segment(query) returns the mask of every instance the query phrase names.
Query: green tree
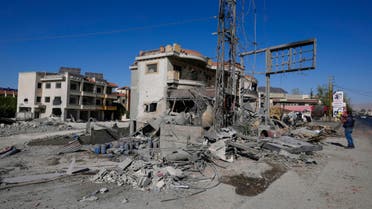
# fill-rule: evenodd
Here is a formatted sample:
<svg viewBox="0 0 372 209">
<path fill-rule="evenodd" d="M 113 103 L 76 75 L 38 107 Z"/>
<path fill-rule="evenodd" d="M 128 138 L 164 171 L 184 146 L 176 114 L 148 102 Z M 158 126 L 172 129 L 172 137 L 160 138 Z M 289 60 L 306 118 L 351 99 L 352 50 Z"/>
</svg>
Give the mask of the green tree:
<svg viewBox="0 0 372 209">
<path fill-rule="evenodd" d="M 17 104 L 17 98 L 15 97 L 0 97 L 0 117 L 9 118 L 15 117 L 16 110 Z"/>
<path fill-rule="evenodd" d="M 114 118 L 120 120 L 121 120 L 123 115 L 127 113 L 127 111 L 123 105 L 119 103 L 115 103 L 115 105 L 117 108 L 117 109 L 114 113 Z"/>
<path fill-rule="evenodd" d="M 316 95 L 319 100 L 320 100 L 323 105 L 330 106 L 331 104 L 330 105 L 331 101 L 330 103 L 329 93 L 328 89 L 326 85 L 318 85 L 317 90 L 317 91 Z"/>
</svg>

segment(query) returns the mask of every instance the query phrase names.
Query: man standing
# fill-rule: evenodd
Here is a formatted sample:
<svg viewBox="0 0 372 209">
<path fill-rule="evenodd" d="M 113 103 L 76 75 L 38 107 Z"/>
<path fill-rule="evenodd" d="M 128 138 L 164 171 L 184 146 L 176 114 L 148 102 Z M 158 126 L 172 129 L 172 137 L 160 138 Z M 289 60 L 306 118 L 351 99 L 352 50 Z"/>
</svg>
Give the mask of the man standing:
<svg viewBox="0 0 372 209">
<path fill-rule="evenodd" d="M 353 141 L 352 134 L 352 133 L 354 126 L 354 122 L 355 122 L 353 118 L 351 113 L 349 114 L 346 112 L 345 112 L 342 114 L 341 121 L 343 124 L 346 140 L 347 138 L 348 146 L 344 148 L 348 149 L 352 149 L 355 148 Z"/>
</svg>

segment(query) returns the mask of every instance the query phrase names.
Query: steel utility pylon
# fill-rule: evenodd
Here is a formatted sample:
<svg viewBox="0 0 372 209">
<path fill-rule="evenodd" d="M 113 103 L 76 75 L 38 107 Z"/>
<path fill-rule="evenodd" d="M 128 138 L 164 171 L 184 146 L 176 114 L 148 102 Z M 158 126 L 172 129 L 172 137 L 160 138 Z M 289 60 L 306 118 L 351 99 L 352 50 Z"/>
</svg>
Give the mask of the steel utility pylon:
<svg viewBox="0 0 372 209">
<path fill-rule="evenodd" d="M 236 48 L 237 44 L 236 29 L 236 0 L 219 0 L 218 30 L 217 57 L 217 64 L 215 89 L 216 91 L 214 109 L 214 127 L 217 129 L 224 127 L 232 123 L 235 117 L 236 89 L 237 78 L 235 70 L 236 64 Z"/>
</svg>

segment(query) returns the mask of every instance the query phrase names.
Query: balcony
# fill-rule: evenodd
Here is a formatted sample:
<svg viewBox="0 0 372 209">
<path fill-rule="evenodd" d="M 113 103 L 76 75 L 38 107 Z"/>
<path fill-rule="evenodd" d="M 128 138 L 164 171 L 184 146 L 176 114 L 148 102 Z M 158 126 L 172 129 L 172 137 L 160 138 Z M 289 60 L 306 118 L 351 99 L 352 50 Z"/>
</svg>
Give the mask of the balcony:
<svg viewBox="0 0 372 209">
<path fill-rule="evenodd" d="M 171 83 L 177 84 L 178 88 L 181 89 L 185 89 L 193 87 L 200 87 L 205 86 L 205 83 L 201 81 L 191 80 L 187 80 L 181 79 L 179 80 L 167 80 L 168 85 L 169 84 L 173 84 Z"/>
<path fill-rule="evenodd" d="M 87 96 L 92 97 L 96 97 L 96 93 L 88 91 L 82 91 L 81 94 L 81 96 Z"/>
<path fill-rule="evenodd" d="M 104 105 L 106 106 L 102 106 L 103 110 L 106 110 L 113 111 L 117 110 L 117 107 L 115 106 L 108 106 Z"/>
<path fill-rule="evenodd" d="M 80 109 L 81 107 L 81 105 L 77 104 L 69 104 L 67 107 L 67 109 Z"/>
<path fill-rule="evenodd" d="M 79 96 L 80 95 L 80 91 L 78 90 L 70 90 L 69 94 L 70 92 L 70 95 L 75 95 Z"/>
<path fill-rule="evenodd" d="M 85 110 L 96 110 L 97 108 L 97 106 L 95 105 L 82 105 L 81 104 L 80 109 Z"/>
<path fill-rule="evenodd" d="M 117 99 L 117 95 L 115 94 L 104 94 L 104 98 L 111 99 Z"/>
<path fill-rule="evenodd" d="M 65 76 L 63 75 L 48 75 L 43 78 L 41 78 L 41 81 L 63 81 L 65 80 Z"/>
</svg>

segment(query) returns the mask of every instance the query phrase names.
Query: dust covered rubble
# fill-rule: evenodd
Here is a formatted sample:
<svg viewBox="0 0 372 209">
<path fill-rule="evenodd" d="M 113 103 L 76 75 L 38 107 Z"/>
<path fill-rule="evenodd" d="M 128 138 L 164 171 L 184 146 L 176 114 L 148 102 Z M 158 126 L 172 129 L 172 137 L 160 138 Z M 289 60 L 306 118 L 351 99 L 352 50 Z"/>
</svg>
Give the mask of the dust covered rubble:
<svg viewBox="0 0 372 209">
<path fill-rule="evenodd" d="M 19 134 L 37 133 L 48 132 L 67 130 L 71 130 L 73 128 L 67 124 L 63 122 L 58 118 L 47 117 L 49 118 L 45 118 L 35 119 L 31 121 L 17 121 L 11 124 L 6 125 L 6 124 L 1 125 L 0 132 L 0 137 L 4 137 Z"/>
<path fill-rule="evenodd" d="M 290 167 L 296 165 L 316 164 L 314 152 L 322 150 L 322 146 L 298 140 L 292 137 L 286 136 L 275 138 L 266 138 L 260 139 L 257 137 L 244 136 L 232 127 L 220 129 L 219 132 L 211 130 L 205 135 L 203 143 L 188 145 L 178 151 L 161 158 L 161 148 L 147 147 L 140 150 L 133 155 L 129 155 L 117 153 L 121 156 L 121 160 L 114 169 L 102 168 L 90 180 L 96 183 L 110 183 L 119 186 L 127 186 L 144 191 L 153 191 L 157 192 L 171 190 L 200 188 L 204 190 L 218 184 L 218 171 L 214 168 L 221 163 L 233 163 L 235 159 L 243 158 L 247 158 L 258 161 L 280 164 Z M 200 179 L 208 180 L 208 185 L 200 186 Z M 147 138 L 143 136 L 137 136 L 138 139 Z M 204 173 L 209 173 L 210 175 L 206 177 Z M 154 137 L 161 142 L 161 139 Z"/>
</svg>

